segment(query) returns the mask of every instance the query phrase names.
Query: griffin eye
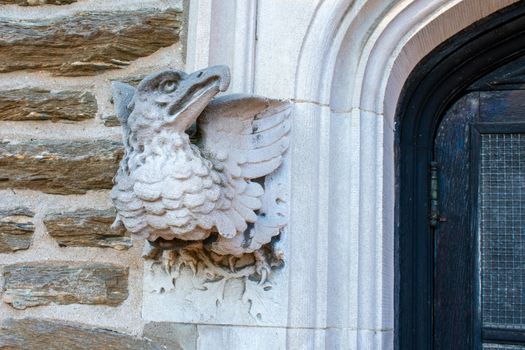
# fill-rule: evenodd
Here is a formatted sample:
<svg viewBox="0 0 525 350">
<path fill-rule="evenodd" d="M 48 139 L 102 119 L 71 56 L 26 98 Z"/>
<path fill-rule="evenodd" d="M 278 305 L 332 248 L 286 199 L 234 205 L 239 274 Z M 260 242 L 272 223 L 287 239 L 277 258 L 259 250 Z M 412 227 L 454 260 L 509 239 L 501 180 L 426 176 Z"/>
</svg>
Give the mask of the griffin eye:
<svg viewBox="0 0 525 350">
<path fill-rule="evenodd" d="M 176 90 L 177 86 L 177 85 L 176 81 L 172 80 L 171 80 L 164 82 L 161 86 L 161 90 L 165 93 L 170 93 Z"/>
</svg>

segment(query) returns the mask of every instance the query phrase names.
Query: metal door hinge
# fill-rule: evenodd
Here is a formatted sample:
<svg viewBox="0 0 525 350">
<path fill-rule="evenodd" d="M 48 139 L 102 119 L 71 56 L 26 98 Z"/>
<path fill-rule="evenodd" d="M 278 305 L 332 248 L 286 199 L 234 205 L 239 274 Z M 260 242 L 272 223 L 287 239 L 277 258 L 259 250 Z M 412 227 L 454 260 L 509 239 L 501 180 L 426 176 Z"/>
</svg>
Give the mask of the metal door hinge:
<svg viewBox="0 0 525 350">
<path fill-rule="evenodd" d="M 429 192 L 430 202 L 429 223 L 431 227 L 436 227 L 440 221 L 441 222 L 446 221 L 446 219 L 440 216 L 439 209 L 439 190 L 438 175 L 439 167 L 437 162 L 433 161 L 430 164 L 430 185 Z"/>
</svg>

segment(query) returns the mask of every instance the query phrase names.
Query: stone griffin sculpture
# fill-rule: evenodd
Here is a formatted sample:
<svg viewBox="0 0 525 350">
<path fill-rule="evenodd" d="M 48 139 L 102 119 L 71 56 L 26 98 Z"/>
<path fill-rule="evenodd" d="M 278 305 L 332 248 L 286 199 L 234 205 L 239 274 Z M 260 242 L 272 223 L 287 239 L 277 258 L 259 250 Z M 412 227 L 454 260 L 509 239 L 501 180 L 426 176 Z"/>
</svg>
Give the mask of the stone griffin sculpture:
<svg viewBox="0 0 525 350">
<path fill-rule="evenodd" d="M 290 116 L 291 106 L 289 102 L 274 100 L 248 95 L 230 95 L 213 99 L 215 95 L 228 88 L 230 77 L 227 66 L 215 66 L 189 74 L 175 70 L 167 70 L 148 76 L 141 81 L 137 88 L 118 82 L 113 83 L 113 98 L 117 115 L 122 125 L 125 153 L 115 178 L 111 196 L 118 213 L 114 226 L 124 225 L 130 233 L 150 241 L 157 249 L 170 251 L 170 265 L 176 264 L 174 256 L 194 253 L 191 259 L 183 259 L 179 264 L 187 264 L 193 260 L 205 260 L 205 265 L 212 265 L 223 257 L 228 257 L 231 270 L 235 270 L 234 260 L 246 254 L 253 254 L 253 271 L 264 282 L 270 270 L 270 263 L 261 248 L 278 235 L 283 224 L 282 218 L 269 216 L 260 211 L 265 191 L 261 184 L 252 180 L 264 177 L 279 168 L 289 144 Z"/>
</svg>

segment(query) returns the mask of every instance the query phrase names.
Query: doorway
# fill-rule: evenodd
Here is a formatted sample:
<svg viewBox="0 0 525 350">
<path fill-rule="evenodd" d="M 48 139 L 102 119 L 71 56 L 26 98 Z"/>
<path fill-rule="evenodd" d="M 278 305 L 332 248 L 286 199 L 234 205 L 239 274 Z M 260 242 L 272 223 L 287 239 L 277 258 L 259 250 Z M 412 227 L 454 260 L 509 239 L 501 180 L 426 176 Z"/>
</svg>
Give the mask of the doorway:
<svg viewBox="0 0 525 350">
<path fill-rule="evenodd" d="M 397 272 L 396 348 L 401 349 L 484 349 L 525 349 L 525 4 L 521 2 L 477 23 L 440 46 L 415 68 L 405 87 L 398 110 L 397 155 L 397 194 L 396 257 Z"/>
<path fill-rule="evenodd" d="M 432 229 L 434 251 L 433 284 L 433 343 L 435 349 L 466 349 L 470 348 L 499 349 L 502 343 L 525 346 L 525 90 L 504 90 L 502 85 L 517 85 L 504 83 L 511 75 L 515 83 L 516 72 L 507 68 L 502 71 L 502 76 L 464 96 L 451 107 L 441 122 L 434 140 L 433 159 L 431 163 L 431 199 L 429 223 Z M 521 67 L 525 67 L 525 60 L 520 58 Z"/>
</svg>

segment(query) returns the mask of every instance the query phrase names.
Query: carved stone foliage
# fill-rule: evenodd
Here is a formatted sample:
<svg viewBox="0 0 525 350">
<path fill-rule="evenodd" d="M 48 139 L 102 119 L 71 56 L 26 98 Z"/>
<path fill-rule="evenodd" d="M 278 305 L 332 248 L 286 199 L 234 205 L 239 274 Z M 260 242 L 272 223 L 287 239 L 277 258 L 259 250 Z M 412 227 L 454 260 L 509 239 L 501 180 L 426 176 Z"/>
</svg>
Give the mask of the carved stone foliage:
<svg viewBox="0 0 525 350">
<path fill-rule="evenodd" d="M 283 266 L 283 254 L 274 248 L 274 244 L 286 222 L 286 208 L 278 190 L 266 191 L 265 178 L 280 167 L 289 145 L 289 138 L 291 106 L 288 102 L 247 95 L 229 95 L 213 99 L 216 94 L 227 89 L 229 82 L 229 69 L 224 66 L 215 66 L 190 74 L 173 70 L 162 71 L 144 78 L 136 88 L 124 83 L 113 83 L 113 96 L 116 112 L 122 126 L 125 154 L 115 177 L 112 197 L 118 214 L 114 226 L 122 225 L 133 234 L 151 241 L 154 248 L 146 256 L 160 262 L 163 273 L 170 276 L 171 286 L 157 288 L 159 292 L 174 287 L 183 267 L 190 269 L 196 277 L 204 277 L 202 283 L 215 283 L 216 287 L 236 278 L 265 288 L 271 270 Z"/>
</svg>

